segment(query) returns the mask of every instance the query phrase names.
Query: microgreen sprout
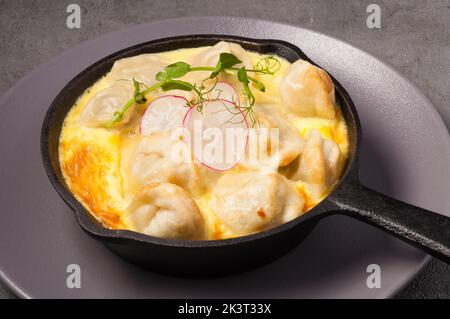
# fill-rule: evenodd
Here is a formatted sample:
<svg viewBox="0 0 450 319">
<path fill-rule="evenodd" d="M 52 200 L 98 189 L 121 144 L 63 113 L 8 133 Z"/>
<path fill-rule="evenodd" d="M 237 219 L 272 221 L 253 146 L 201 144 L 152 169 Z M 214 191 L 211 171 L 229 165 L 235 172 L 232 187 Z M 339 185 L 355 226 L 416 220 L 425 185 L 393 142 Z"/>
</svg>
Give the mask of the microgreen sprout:
<svg viewBox="0 0 450 319">
<path fill-rule="evenodd" d="M 196 106 L 197 111 L 201 112 L 205 102 L 210 101 L 208 94 L 213 91 L 217 83 L 219 74 L 224 73 L 236 76 L 238 81 L 242 84 L 245 101 L 239 106 L 237 101 L 233 101 L 237 111 L 242 113 L 252 123 L 252 127 L 256 122 L 256 116 L 253 108 L 256 101 L 255 97 L 250 87 L 250 84 L 259 91 L 265 92 L 265 88 L 264 84 L 255 78 L 249 75 L 249 73 L 272 75 L 280 69 L 281 65 L 280 61 L 274 56 L 268 56 L 263 58 L 256 63 L 253 69 L 248 69 L 236 66 L 243 63 L 234 55 L 230 53 L 220 53 L 218 62 L 215 67 L 203 66 L 192 66 L 182 61 L 171 64 L 167 66 L 155 76 L 156 83 L 151 86 L 146 86 L 145 84 L 133 79 L 134 92 L 132 97 L 120 110 L 115 112 L 112 119 L 105 126 L 109 128 L 123 120 L 125 114 L 134 104 L 144 104 L 147 102 L 146 95 L 153 91 L 160 89 L 163 91 L 177 90 L 191 91 L 195 92 L 197 99 L 190 102 L 188 106 Z M 197 71 L 211 71 L 210 75 L 202 81 L 201 85 L 180 80 L 184 76 L 188 73 Z M 204 81 L 215 79 L 215 82 L 211 88 L 205 89 Z M 236 111 L 228 110 L 232 112 Z"/>
</svg>

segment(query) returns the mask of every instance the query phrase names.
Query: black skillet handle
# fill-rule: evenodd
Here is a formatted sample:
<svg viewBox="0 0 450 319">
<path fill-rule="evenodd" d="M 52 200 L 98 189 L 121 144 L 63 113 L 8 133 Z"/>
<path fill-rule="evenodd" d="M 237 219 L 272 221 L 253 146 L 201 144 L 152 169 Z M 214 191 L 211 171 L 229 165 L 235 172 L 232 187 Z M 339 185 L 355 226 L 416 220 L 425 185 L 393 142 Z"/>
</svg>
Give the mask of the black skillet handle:
<svg viewBox="0 0 450 319">
<path fill-rule="evenodd" d="M 449 264 L 450 264 L 450 218 L 391 198 L 368 188 L 362 185 L 358 182 L 346 182 L 341 185 L 329 199 L 341 211 L 347 215 L 371 224 L 388 232 L 406 241 L 423 250 L 429 254 Z"/>
</svg>

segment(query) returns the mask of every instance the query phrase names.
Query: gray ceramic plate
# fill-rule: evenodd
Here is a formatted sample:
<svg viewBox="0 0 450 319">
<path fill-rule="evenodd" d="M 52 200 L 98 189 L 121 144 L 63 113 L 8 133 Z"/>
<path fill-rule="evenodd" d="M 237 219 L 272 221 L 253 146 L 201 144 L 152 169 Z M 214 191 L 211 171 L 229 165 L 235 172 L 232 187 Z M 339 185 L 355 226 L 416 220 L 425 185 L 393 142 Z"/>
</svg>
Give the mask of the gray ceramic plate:
<svg viewBox="0 0 450 319">
<path fill-rule="evenodd" d="M 149 272 L 131 265 L 114 255 L 101 244 L 90 238 L 80 229 L 72 213 L 55 192 L 45 174 L 39 153 L 39 133 L 43 117 L 51 101 L 63 86 L 84 68 L 114 51 L 142 42 L 169 36 L 201 33 L 230 34 L 256 38 L 275 38 L 288 41 L 298 46 L 315 61 L 333 74 L 346 88 L 352 97 L 360 115 L 363 131 L 361 162 L 362 182 L 375 189 L 404 201 L 448 215 L 450 211 L 450 172 L 447 167 L 450 160 L 450 139 L 445 125 L 427 98 L 411 83 L 390 67 L 364 52 L 333 38 L 297 27 L 271 22 L 240 18 L 207 17 L 169 20 L 130 27 L 81 44 L 53 59 L 18 82 L 0 101 L 0 201 L 2 205 L 0 217 L 0 268 L 2 279 L 21 297 L 139 297 L 148 298 L 179 297 L 184 298 L 207 297 L 340 298 L 351 297 L 360 298 L 387 297 L 392 295 L 414 276 L 427 261 L 426 255 L 376 229 L 345 217 L 331 217 L 322 221 L 302 244 L 287 255 L 273 263 L 248 273 L 219 279 L 201 280 L 172 278 Z M 81 266 L 81 289 L 68 289 L 66 285 L 66 266 L 74 263 Z M 370 289 L 366 287 L 367 267 L 370 263 L 381 265 L 381 289 Z"/>
</svg>

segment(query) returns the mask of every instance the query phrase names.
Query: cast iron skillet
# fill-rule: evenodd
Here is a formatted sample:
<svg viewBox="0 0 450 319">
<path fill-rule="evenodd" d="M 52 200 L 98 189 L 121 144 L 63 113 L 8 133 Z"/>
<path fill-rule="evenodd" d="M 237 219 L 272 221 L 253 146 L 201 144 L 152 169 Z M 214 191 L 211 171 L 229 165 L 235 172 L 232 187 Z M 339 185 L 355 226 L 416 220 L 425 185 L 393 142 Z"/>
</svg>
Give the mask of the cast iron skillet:
<svg viewBox="0 0 450 319">
<path fill-rule="evenodd" d="M 115 253 L 133 263 L 156 271 L 183 276 L 215 276 L 248 270 L 273 260 L 287 252 L 301 242 L 321 218 L 334 214 L 344 214 L 376 226 L 420 248 L 426 252 L 446 262 L 450 262 L 450 218 L 396 200 L 369 189 L 360 184 L 358 176 L 358 152 L 361 139 L 361 128 L 357 113 L 350 97 L 343 87 L 333 78 L 337 100 L 341 108 L 347 124 L 349 137 L 349 148 L 348 161 L 341 180 L 330 195 L 309 212 L 283 225 L 255 234 L 231 239 L 204 241 L 172 240 L 154 237 L 126 230 L 112 230 L 105 228 L 91 216 L 89 212 L 74 198 L 64 181 L 58 159 L 58 142 L 64 118 L 78 97 L 89 87 L 110 70 L 116 60 L 145 53 L 152 53 L 184 48 L 198 47 L 212 45 L 222 40 L 238 43 L 245 49 L 265 54 L 274 54 L 293 62 L 300 58 L 315 64 L 297 47 L 284 41 L 251 39 L 226 35 L 190 35 L 186 36 L 161 39 L 140 44 L 117 52 L 88 67 L 67 84 L 53 101 L 48 110 L 43 123 L 41 135 L 41 149 L 44 167 L 51 182 L 59 194 L 75 213 L 79 224 L 88 234 L 101 241 Z"/>
</svg>

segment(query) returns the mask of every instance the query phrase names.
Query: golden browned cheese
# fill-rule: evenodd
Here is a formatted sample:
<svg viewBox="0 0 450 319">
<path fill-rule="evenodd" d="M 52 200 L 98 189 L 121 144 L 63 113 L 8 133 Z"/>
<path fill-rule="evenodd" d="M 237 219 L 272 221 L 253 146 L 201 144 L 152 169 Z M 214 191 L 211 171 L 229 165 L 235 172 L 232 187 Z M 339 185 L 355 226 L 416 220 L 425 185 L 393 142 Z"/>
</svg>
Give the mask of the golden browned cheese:
<svg viewBox="0 0 450 319">
<path fill-rule="evenodd" d="M 60 137 L 59 159 L 64 178 L 70 190 L 86 209 L 106 227 L 113 229 L 128 229 L 138 231 L 129 221 L 127 215 L 131 204 L 141 189 L 151 182 L 175 184 L 186 192 L 185 196 L 191 196 L 202 216 L 204 239 L 216 240 L 245 235 L 244 231 L 233 224 L 234 228 L 225 222 L 223 216 L 228 216 L 226 212 L 219 213 L 213 208 L 214 189 L 221 177 L 227 174 L 245 174 L 256 167 L 244 161 L 230 170 L 224 172 L 211 170 L 197 162 L 191 165 L 166 165 L 163 159 L 157 160 L 146 154 L 139 156 L 139 146 L 153 140 L 161 144 L 145 147 L 157 150 L 162 155 L 167 142 L 159 138 L 159 133 L 146 137 L 140 136 L 140 120 L 145 109 L 154 99 L 165 94 L 176 94 L 192 99 L 191 92 L 163 92 L 159 90 L 147 94 L 147 104 L 132 106 L 123 123 L 112 129 L 107 129 L 102 124 L 110 111 L 109 107 L 121 106 L 133 93 L 132 76 L 149 85 L 154 84 L 154 74 L 166 65 L 179 61 L 207 65 L 214 65 L 214 54 L 225 48 L 238 55 L 248 68 L 254 66 L 264 55 L 246 51 L 233 45 L 221 43 L 213 48 L 209 47 L 186 49 L 134 57 L 129 60 L 120 61 L 113 67 L 113 71 L 100 79 L 79 98 L 66 117 Z M 347 129 L 342 114 L 333 99 L 334 89 L 329 76 L 322 70 L 300 63 L 300 69 L 294 69 L 295 65 L 279 57 L 280 68 L 275 75 L 251 74 L 258 80 L 264 83 L 266 90 L 261 92 L 252 87 L 256 99 L 255 110 L 262 124 L 270 127 L 285 124 L 280 131 L 281 137 L 289 137 L 289 141 L 281 141 L 278 145 L 282 164 L 274 174 L 278 174 L 276 180 L 280 180 L 290 195 L 277 194 L 277 198 L 286 198 L 292 207 L 303 207 L 302 211 L 282 219 L 287 207 L 274 207 L 273 212 L 283 222 L 306 212 L 315 206 L 330 192 L 345 165 L 348 149 Z M 262 207 L 247 205 L 246 209 L 263 219 L 270 218 L 271 211 L 263 208 L 272 205 L 284 205 L 276 202 L 266 202 Z M 234 87 L 242 100 L 242 84 L 230 75 L 223 75 L 220 81 L 226 81 Z M 192 77 L 188 74 L 181 79 L 192 83 L 205 74 L 192 72 Z M 264 145 L 270 157 L 274 146 L 270 140 Z M 312 83 L 301 83 L 297 88 L 295 81 L 304 81 L 309 73 Z M 297 112 L 295 104 L 297 100 L 303 103 L 303 110 Z M 305 152 L 304 145 L 310 145 L 318 150 Z M 259 175 L 248 179 L 264 181 Z M 172 189 L 172 186 L 162 185 L 160 189 Z M 252 194 L 251 186 L 244 185 L 248 192 Z M 148 231 L 141 222 L 141 232 Z M 330 179 L 331 166 L 335 179 Z M 232 208 L 222 204 L 221 209 Z M 290 73 L 289 82 L 284 78 Z M 300 199 L 292 199 L 296 193 Z M 167 170 L 159 175 L 158 170 Z M 316 93 L 313 88 L 323 91 Z M 265 228 L 257 226 L 258 231 Z M 240 200 L 239 194 L 233 195 Z M 227 185 L 222 181 L 219 185 Z M 110 99 L 115 99 L 111 105 Z"/>
<path fill-rule="evenodd" d="M 73 192 L 78 195 L 87 206 L 104 225 L 111 228 L 120 228 L 123 226 L 121 222 L 121 213 L 117 211 L 114 205 L 114 200 L 107 191 L 106 168 L 109 159 L 107 153 L 101 150 L 98 146 L 93 143 L 76 143 L 73 145 L 63 145 L 60 147 L 71 147 L 73 150 L 73 155 L 66 159 L 63 168 L 66 178 L 71 186 Z"/>
</svg>

